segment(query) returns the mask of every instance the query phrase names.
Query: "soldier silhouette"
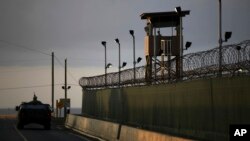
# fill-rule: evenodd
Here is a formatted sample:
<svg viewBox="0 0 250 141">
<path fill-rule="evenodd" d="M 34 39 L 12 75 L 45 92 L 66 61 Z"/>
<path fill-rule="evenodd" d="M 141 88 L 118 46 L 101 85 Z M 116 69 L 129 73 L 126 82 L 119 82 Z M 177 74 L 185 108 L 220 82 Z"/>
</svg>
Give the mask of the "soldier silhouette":
<svg viewBox="0 0 250 141">
<path fill-rule="evenodd" d="M 35 104 L 42 104 L 42 102 L 37 100 L 37 95 L 36 97 L 35 93 L 34 91 L 33 101 L 32 101 L 28 103 Z"/>
<path fill-rule="evenodd" d="M 33 101 L 37 101 L 37 96 L 35 94 L 34 92 Z"/>
</svg>

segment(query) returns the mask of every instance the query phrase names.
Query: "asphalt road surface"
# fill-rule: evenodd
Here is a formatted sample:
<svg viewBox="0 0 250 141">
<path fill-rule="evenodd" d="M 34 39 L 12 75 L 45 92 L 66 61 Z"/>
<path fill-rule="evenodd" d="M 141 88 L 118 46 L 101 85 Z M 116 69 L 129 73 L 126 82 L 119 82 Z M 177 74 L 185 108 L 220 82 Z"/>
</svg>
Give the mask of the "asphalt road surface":
<svg viewBox="0 0 250 141">
<path fill-rule="evenodd" d="M 51 130 L 44 130 L 42 126 L 36 124 L 32 124 L 24 126 L 24 129 L 20 130 L 19 131 L 16 127 L 16 119 L 12 117 L 0 116 L 0 141 L 93 141 L 93 140 L 64 128 L 63 125 L 55 124 L 57 123 L 52 122 Z"/>
</svg>

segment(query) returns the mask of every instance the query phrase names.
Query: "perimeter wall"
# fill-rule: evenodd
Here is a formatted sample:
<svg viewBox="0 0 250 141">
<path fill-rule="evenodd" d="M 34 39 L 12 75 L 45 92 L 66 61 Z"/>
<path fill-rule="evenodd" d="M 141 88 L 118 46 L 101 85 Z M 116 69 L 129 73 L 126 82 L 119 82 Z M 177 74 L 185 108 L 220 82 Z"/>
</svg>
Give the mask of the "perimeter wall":
<svg viewBox="0 0 250 141">
<path fill-rule="evenodd" d="M 229 124 L 250 124 L 250 76 L 234 76 L 236 77 L 215 78 L 168 84 L 135 87 L 131 87 L 116 89 L 83 90 L 82 114 L 93 118 L 105 120 L 125 125 L 128 125 L 149 130 L 153 130 L 158 132 L 196 139 L 205 140 L 229 140 Z"/>
</svg>

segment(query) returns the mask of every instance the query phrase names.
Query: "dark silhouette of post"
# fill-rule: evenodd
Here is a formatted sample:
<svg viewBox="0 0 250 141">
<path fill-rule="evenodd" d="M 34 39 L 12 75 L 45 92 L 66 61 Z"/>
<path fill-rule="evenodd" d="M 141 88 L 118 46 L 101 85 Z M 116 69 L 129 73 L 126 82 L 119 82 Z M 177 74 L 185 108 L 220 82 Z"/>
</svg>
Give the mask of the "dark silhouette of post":
<svg viewBox="0 0 250 141">
<path fill-rule="evenodd" d="M 222 10 L 221 5 L 221 0 L 219 0 L 219 71 L 218 76 L 222 76 L 222 11 L 221 8 Z"/>
<path fill-rule="evenodd" d="M 52 52 L 52 100 L 51 98 L 52 102 L 52 108 L 54 111 L 54 52 Z"/>
<path fill-rule="evenodd" d="M 66 118 L 67 114 L 67 106 L 69 106 L 65 104 L 70 104 L 65 102 L 69 102 L 67 100 L 67 92 L 69 88 L 70 90 L 70 86 L 68 86 L 67 79 L 67 59 L 65 59 L 65 75 L 64 82 L 65 80 L 64 84 L 65 85 L 61 87 L 64 89 L 65 96 L 64 103 L 64 118 Z"/>
<path fill-rule="evenodd" d="M 107 59 L 106 46 L 106 41 L 103 41 L 101 42 L 104 47 L 105 50 L 104 54 L 105 52 L 104 56 L 105 54 L 105 59 L 104 57 L 105 61 L 104 59 L 105 63 L 104 67 L 105 69 L 105 88 L 107 85 Z"/>
<path fill-rule="evenodd" d="M 136 73 L 135 66 L 136 68 L 135 54 L 135 41 L 134 30 L 131 30 L 129 31 L 133 39 L 133 66 L 134 80 L 134 84 L 136 80 Z"/>
<path fill-rule="evenodd" d="M 120 59 L 121 61 L 120 57 L 121 59 L 120 54 L 120 43 L 118 38 L 116 38 L 115 41 L 118 45 L 118 50 L 119 48 L 118 52 L 119 56 L 118 64 L 119 78 L 119 86 L 120 88 L 121 74 L 121 70 Z"/>
<path fill-rule="evenodd" d="M 62 85 L 62 90 L 63 88 L 65 92 L 64 107 L 64 118 L 66 118 L 67 112 L 67 105 L 68 107 L 70 103 L 68 102 L 70 102 L 67 98 L 67 90 L 71 88 L 71 86 L 68 86 L 67 83 L 67 59 L 65 59 L 65 82 L 63 87 Z"/>
<path fill-rule="evenodd" d="M 65 83 L 64 88 L 65 92 L 65 96 L 64 109 L 64 118 L 66 118 L 67 112 L 67 108 L 66 110 L 67 106 L 66 108 L 67 93 L 67 59 L 65 59 Z"/>
</svg>

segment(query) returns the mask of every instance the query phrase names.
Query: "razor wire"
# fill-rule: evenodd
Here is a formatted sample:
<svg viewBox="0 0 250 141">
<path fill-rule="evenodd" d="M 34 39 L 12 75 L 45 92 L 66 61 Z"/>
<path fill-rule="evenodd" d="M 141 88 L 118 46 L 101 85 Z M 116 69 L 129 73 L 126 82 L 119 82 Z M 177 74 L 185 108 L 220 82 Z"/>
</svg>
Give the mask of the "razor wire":
<svg viewBox="0 0 250 141">
<path fill-rule="evenodd" d="M 181 80 L 186 80 L 198 78 L 211 77 L 216 77 L 219 71 L 219 49 L 217 46 L 216 48 L 205 51 L 187 54 L 182 57 L 183 71 L 182 70 Z M 133 68 L 124 70 L 120 72 L 121 79 L 119 84 L 119 72 L 108 73 L 106 77 L 107 77 L 107 83 L 105 83 L 105 74 L 96 76 L 88 77 L 84 77 L 80 78 L 79 83 L 83 88 L 90 89 L 96 89 L 100 88 L 107 87 L 113 88 L 122 86 L 145 85 L 149 84 L 145 78 L 146 70 L 146 66 L 135 67 L 136 71 L 136 79 L 134 79 L 134 73 Z M 249 75 L 250 71 L 250 40 L 246 40 L 237 44 L 226 45 L 222 47 L 222 75 L 230 75 L 232 76 L 238 74 L 245 74 Z M 166 68 L 163 72 L 160 71 L 162 68 L 158 65 L 157 71 L 155 79 L 151 78 L 153 82 L 164 83 L 174 81 L 179 81 L 176 77 L 176 60 L 174 57 L 170 62 L 170 69 Z"/>
</svg>

